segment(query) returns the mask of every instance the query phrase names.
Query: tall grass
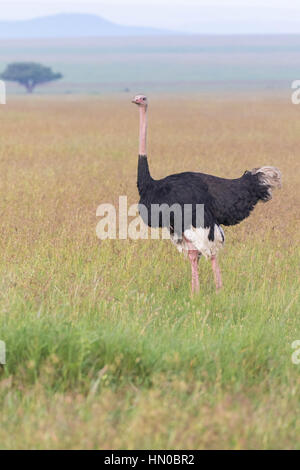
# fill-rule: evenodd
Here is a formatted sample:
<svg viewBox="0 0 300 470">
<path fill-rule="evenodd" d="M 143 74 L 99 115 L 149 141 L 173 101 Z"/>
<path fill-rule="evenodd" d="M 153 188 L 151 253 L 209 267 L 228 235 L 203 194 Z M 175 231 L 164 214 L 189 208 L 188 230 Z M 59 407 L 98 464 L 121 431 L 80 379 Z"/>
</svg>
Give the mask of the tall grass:
<svg viewBox="0 0 300 470">
<path fill-rule="evenodd" d="M 299 244 L 297 228 L 300 192 L 298 187 L 299 161 L 297 157 L 299 125 L 296 119 L 297 109 L 279 100 L 253 101 L 249 96 L 242 101 L 232 99 L 180 101 L 170 97 L 152 105 L 150 122 L 151 172 L 157 177 L 187 168 L 232 177 L 261 164 L 275 164 L 283 170 L 284 187 L 269 204 L 258 206 L 250 218 L 238 226 L 226 230 L 226 246 L 220 258 L 225 288 L 216 295 L 210 265 L 202 260 L 199 265 L 201 282 L 200 295 L 190 299 L 190 268 L 168 241 L 99 241 L 96 237 L 96 207 L 102 202 L 117 203 L 119 194 L 128 195 L 129 204 L 136 201 L 136 112 L 121 97 L 115 100 L 91 99 L 55 101 L 46 99 L 14 100 L 7 105 L 0 138 L 1 206 L 1 250 L 0 337 L 7 345 L 7 364 L 0 370 L 0 448 L 299 448 L 299 367 L 291 362 L 291 343 L 299 337 Z"/>
</svg>

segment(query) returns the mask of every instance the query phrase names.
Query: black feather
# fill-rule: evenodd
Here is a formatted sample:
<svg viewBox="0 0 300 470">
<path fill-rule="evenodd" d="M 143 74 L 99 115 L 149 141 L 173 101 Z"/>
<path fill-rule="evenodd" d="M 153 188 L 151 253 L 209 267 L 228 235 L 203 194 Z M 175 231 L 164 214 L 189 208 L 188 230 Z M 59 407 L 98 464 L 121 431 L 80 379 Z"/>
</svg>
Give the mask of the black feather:
<svg viewBox="0 0 300 470">
<path fill-rule="evenodd" d="M 204 174 L 199 174 L 201 180 L 207 184 L 209 193 L 212 195 L 212 210 L 218 224 L 228 226 L 237 224 L 249 216 L 251 212 L 254 208 L 258 201 L 267 201 L 269 197 L 268 187 L 260 182 L 259 175 L 246 171 L 242 177 L 235 179 L 226 179 Z"/>
<path fill-rule="evenodd" d="M 214 224 L 233 225 L 237 224 L 247 217 L 259 200 L 268 200 L 268 188 L 259 181 L 258 175 L 246 171 L 242 177 L 237 179 L 225 179 L 205 174 L 189 172 L 171 175 L 160 180 L 155 180 L 151 177 L 146 156 L 140 154 L 138 165 L 138 179 L 137 184 L 140 196 L 139 204 L 147 209 L 147 214 L 140 209 L 140 213 L 145 223 L 152 227 L 159 226 L 165 226 L 161 211 L 158 218 L 158 224 L 154 222 L 155 217 L 151 217 L 151 206 L 165 204 L 169 207 L 178 203 L 182 209 L 186 203 L 192 205 L 192 223 L 194 227 L 198 226 L 196 219 L 196 205 L 204 204 L 204 228 L 210 228 L 209 239 L 214 241 Z M 174 221 L 171 216 L 169 229 L 174 231 Z M 182 220 L 182 232 L 187 228 L 186 221 Z"/>
</svg>

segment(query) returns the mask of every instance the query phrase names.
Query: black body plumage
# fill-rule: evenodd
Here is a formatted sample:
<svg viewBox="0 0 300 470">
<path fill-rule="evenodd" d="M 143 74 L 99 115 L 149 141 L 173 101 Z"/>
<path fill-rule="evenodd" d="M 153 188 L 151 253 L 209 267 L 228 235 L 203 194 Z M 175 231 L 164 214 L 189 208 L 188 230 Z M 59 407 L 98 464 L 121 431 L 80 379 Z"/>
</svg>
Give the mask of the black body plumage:
<svg viewBox="0 0 300 470">
<path fill-rule="evenodd" d="M 160 180 L 155 180 L 151 177 L 146 155 L 140 155 L 138 163 L 138 178 L 137 185 L 140 196 L 140 207 L 147 208 L 147 218 L 144 211 L 139 211 L 146 225 L 164 227 L 163 217 L 159 217 L 159 224 L 155 223 L 151 214 L 151 206 L 165 204 L 170 207 L 175 204 L 179 204 L 182 208 L 186 204 L 192 205 L 192 226 L 197 227 L 196 212 L 196 205 L 204 204 L 204 228 L 210 227 L 209 239 L 214 240 L 214 224 L 227 226 L 238 224 L 249 215 L 259 200 L 266 201 L 270 199 L 269 186 L 261 179 L 261 173 L 254 173 L 247 171 L 238 179 L 225 179 L 201 173 L 187 172 L 171 175 Z M 182 220 L 182 232 L 186 229 L 186 222 Z M 173 230 L 174 225 L 171 217 L 169 229 Z"/>
</svg>

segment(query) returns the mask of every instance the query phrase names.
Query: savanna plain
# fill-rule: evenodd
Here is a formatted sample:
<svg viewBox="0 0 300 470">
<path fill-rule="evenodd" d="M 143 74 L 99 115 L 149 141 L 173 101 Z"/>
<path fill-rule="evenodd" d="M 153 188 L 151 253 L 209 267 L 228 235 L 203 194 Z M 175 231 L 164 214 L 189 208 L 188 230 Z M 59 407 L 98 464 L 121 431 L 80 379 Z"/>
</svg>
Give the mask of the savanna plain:
<svg viewBox="0 0 300 470">
<path fill-rule="evenodd" d="M 5 449 L 259 449 L 299 449 L 300 422 L 299 417 L 300 366 L 292 363 L 292 342 L 300 339 L 299 260 L 300 161 L 299 157 L 300 109 L 283 96 L 260 95 L 218 96 L 199 94 L 149 96 L 149 157 L 152 174 L 156 179 L 175 172 L 192 170 L 233 178 L 252 168 L 267 164 L 280 167 L 283 175 L 283 188 L 275 193 L 272 202 L 258 205 L 251 217 L 235 227 L 225 228 L 226 245 L 220 257 L 225 289 L 216 295 L 210 265 L 204 260 L 200 260 L 200 294 L 190 297 L 190 266 L 168 240 L 99 240 L 96 235 L 96 208 L 102 203 L 118 204 L 119 195 L 127 195 L 129 205 L 138 201 L 136 184 L 138 113 L 126 93 L 109 97 L 59 96 L 10 97 L 7 105 L 1 107 L 0 157 L 0 222 L 1 238 L 0 339 L 7 344 L 6 364 L 0 367 L 0 448 Z"/>
</svg>

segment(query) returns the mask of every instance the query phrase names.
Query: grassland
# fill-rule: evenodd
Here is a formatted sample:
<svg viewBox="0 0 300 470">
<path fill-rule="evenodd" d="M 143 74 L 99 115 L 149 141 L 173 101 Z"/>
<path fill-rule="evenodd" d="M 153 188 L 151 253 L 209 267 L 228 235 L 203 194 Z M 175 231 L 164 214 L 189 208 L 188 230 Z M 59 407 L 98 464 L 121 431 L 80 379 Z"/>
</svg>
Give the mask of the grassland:
<svg viewBox="0 0 300 470">
<path fill-rule="evenodd" d="M 78 93 L 101 94 L 117 92 L 130 88 L 133 94 L 140 89 L 145 93 L 154 92 L 202 91 L 263 90 L 290 90 L 291 82 L 298 79 L 296 67 L 300 59 L 300 35 L 296 36 L 186 36 L 126 38 L 95 38 L 36 40 L 0 40 L 0 72 L 9 63 L 15 61 L 36 61 L 52 67 L 63 74 L 64 79 L 37 88 L 37 93 Z M 24 93 L 22 87 L 8 83 L 8 88 L 15 93 Z"/>
<path fill-rule="evenodd" d="M 291 342 L 300 338 L 299 237 L 299 162 L 300 108 L 285 100 L 250 96 L 225 98 L 195 95 L 191 98 L 167 96 L 151 99 L 149 149 L 152 173 L 156 177 L 188 169 L 236 178 L 246 169 L 265 164 L 277 165 L 283 171 L 284 187 L 269 204 L 258 206 L 250 218 L 238 226 L 226 230 L 226 246 L 220 258 L 225 287 L 219 295 L 215 293 L 211 268 L 203 259 L 200 264 L 200 295 L 190 299 L 190 267 L 168 241 L 99 241 L 96 237 L 96 207 L 103 202 L 118 203 L 118 195 L 127 195 L 129 204 L 137 201 L 136 176 L 138 118 L 136 109 L 122 96 L 107 98 L 68 97 L 52 99 L 45 97 L 14 98 L 1 108 L 0 157 L 0 183 L 1 242 L 0 338 L 7 343 L 7 363 L 0 372 L 0 448 L 73 448 L 105 449 L 162 448 L 299 449 L 299 367 L 291 362 Z"/>
</svg>

